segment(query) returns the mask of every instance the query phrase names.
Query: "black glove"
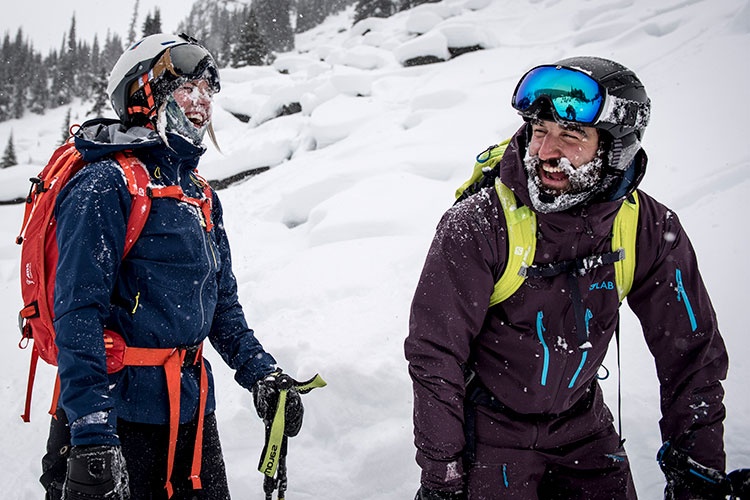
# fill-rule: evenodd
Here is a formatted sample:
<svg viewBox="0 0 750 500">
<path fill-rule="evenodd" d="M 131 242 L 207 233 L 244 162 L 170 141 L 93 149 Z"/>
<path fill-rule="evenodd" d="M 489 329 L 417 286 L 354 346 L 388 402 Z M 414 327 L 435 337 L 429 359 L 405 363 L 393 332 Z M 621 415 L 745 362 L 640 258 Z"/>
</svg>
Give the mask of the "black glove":
<svg viewBox="0 0 750 500">
<path fill-rule="evenodd" d="M 709 500 L 722 499 L 732 493 L 732 485 L 726 474 L 722 471 L 705 466 L 692 459 L 685 452 L 674 447 L 667 441 L 660 450 L 657 459 L 665 475 L 667 482 L 665 490 L 665 500 Z"/>
<path fill-rule="evenodd" d="M 119 446 L 95 445 L 91 446 L 73 446 L 67 464 L 67 473 L 63 490 L 63 500 L 126 500 L 130 498 L 128 473 L 123 455 Z"/>
<path fill-rule="evenodd" d="M 728 474 L 728 478 L 732 484 L 732 490 L 734 496 L 741 500 L 750 500 L 750 469 L 738 469 Z"/>
<path fill-rule="evenodd" d="M 252 390 L 254 403 L 258 414 L 267 425 L 271 425 L 276 413 L 280 390 L 286 389 L 285 426 L 284 434 L 289 437 L 295 437 L 299 432 L 302 425 L 304 411 L 300 395 L 295 387 L 298 383 L 279 369 L 264 377 L 255 384 Z"/>
<path fill-rule="evenodd" d="M 417 492 L 414 500 L 466 500 L 467 496 L 463 491 L 449 492 L 434 490 L 421 486 Z"/>
</svg>

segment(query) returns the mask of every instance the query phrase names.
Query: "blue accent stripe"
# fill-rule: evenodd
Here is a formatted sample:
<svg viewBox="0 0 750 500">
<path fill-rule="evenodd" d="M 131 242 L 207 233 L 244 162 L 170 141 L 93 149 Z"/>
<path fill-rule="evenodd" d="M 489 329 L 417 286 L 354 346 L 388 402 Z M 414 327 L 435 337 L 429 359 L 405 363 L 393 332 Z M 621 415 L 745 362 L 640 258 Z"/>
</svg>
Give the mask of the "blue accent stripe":
<svg viewBox="0 0 750 500">
<path fill-rule="evenodd" d="M 588 350 L 582 350 L 582 356 L 581 361 L 576 371 L 569 384 L 568 388 L 571 389 L 572 388 L 584 365 L 587 358 Z M 593 314 L 590 309 L 587 308 L 585 314 L 586 336 L 588 338 L 590 338 L 589 322 L 593 318 Z"/>
<path fill-rule="evenodd" d="M 509 486 L 509 484 L 507 476 L 507 465 L 505 464 L 503 464 L 503 474 L 504 484 L 507 489 Z"/>
<path fill-rule="evenodd" d="M 693 469 L 690 469 L 689 472 L 703 479 L 704 480 L 709 482 L 715 484 L 718 482 L 714 480 L 702 474 L 701 474 Z"/>
<path fill-rule="evenodd" d="M 584 350 L 583 352 L 582 350 L 582 356 L 581 361 L 574 375 L 569 384 L 568 389 L 572 388 L 583 367 L 585 362 L 587 358 L 588 350 Z"/>
<path fill-rule="evenodd" d="M 549 364 L 549 349 L 543 337 L 543 333 L 545 329 L 542 323 L 543 315 L 542 311 L 539 311 L 537 317 L 537 331 L 539 339 L 543 347 L 544 351 L 544 363 L 541 381 L 541 385 L 545 387 L 547 379 Z"/>
<path fill-rule="evenodd" d="M 697 324 L 695 316 L 683 284 L 682 277 L 680 269 L 676 269 L 676 278 L 678 289 L 678 301 L 683 300 L 687 310 L 689 317 L 692 329 L 694 332 L 697 328 Z"/>
</svg>

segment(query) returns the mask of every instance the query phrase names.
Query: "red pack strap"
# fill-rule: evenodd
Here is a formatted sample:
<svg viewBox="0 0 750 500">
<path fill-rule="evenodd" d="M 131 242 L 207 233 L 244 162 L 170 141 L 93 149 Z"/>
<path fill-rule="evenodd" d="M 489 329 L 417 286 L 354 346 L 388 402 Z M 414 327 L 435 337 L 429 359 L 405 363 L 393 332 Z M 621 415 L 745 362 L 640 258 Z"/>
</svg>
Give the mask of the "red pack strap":
<svg viewBox="0 0 750 500">
<path fill-rule="evenodd" d="M 188 354 L 194 355 L 194 359 L 188 359 L 187 362 L 194 364 L 200 363 L 201 369 L 198 423 L 191 472 L 189 477 L 194 489 L 202 489 L 200 478 L 202 451 L 203 424 L 208 388 L 206 371 L 202 351 L 203 347 L 201 343 L 197 348 L 147 348 L 125 347 L 122 356 L 122 364 L 126 366 L 163 366 L 166 377 L 170 411 L 168 460 L 167 465 L 167 480 L 165 486 L 169 499 L 174 494 L 171 480 L 174 464 L 179 423 L 180 408 L 181 368 L 186 362 L 186 358 Z M 120 344 L 116 341 L 110 344 Z"/>
<path fill-rule="evenodd" d="M 27 391 L 24 412 L 21 416 L 24 422 L 30 422 L 30 414 L 33 384 L 34 382 L 37 364 L 39 356 L 38 352 L 35 346 L 32 349 L 29 372 L 27 387 Z"/>
<path fill-rule="evenodd" d="M 55 383 L 53 391 L 53 395 L 50 408 L 48 412 L 53 418 L 57 419 L 56 411 L 58 404 L 60 394 L 61 382 L 58 372 L 56 375 Z"/>
<path fill-rule="evenodd" d="M 210 232 L 214 226 L 211 219 L 212 209 L 212 197 L 210 193 L 210 188 L 207 188 L 209 195 L 201 199 L 191 198 L 186 195 L 180 186 L 174 185 L 158 188 L 148 188 L 149 195 L 153 198 L 173 198 L 183 202 L 187 203 L 200 209 L 203 215 L 204 223 L 207 232 Z"/>
<path fill-rule="evenodd" d="M 128 222 L 123 258 L 128 254 L 140 235 L 150 212 L 151 204 L 151 199 L 148 195 L 148 186 L 150 182 L 150 176 L 143 163 L 139 160 L 130 152 L 117 152 L 114 156 L 123 170 L 132 199 L 130 216 Z"/>
</svg>

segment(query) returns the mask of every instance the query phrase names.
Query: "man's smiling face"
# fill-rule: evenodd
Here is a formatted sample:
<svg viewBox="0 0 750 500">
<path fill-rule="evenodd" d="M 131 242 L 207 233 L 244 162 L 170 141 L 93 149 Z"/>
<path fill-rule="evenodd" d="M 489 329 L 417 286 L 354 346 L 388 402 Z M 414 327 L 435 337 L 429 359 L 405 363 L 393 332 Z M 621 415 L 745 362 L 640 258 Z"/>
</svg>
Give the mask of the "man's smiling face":
<svg viewBox="0 0 750 500">
<path fill-rule="evenodd" d="M 576 169 L 591 162 L 596 156 L 599 144 L 599 134 L 597 129 L 592 127 L 586 127 L 573 124 L 561 124 L 553 121 L 543 120 L 537 120 L 531 123 L 532 135 L 528 148 L 529 156 L 538 157 L 537 174 L 546 191 L 555 194 L 561 194 L 567 192 L 571 186 L 569 178 L 570 172 L 566 172 L 565 162 Z"/>
</svg>

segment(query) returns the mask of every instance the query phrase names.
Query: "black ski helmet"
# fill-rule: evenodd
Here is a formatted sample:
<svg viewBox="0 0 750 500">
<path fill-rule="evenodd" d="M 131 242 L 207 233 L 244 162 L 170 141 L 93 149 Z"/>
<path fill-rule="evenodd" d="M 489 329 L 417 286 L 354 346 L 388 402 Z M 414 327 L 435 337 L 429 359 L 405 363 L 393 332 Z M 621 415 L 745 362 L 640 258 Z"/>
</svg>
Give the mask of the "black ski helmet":
<svg viewBox="0 0 750 500">
<path fill-rule="evenodd" d="M 638 150 L 650 117 L 650 100 L 642 83 L 633 71 L 614 61 L 598 57 L 588 56 L 577 56 L 560 60 L 549 66 L 558 68 L 565 68 L 587 74 L 603 88 L 605 93 L 602 100 L 602 108 L 595 121 L 580 124 L 596 128 L 605 134 L 600 134 L 608 153 L 608 170 L 622 172 L 628 168 Z M 519 112 L 526 120 L 540 118 L 561 121 L 574 121 L 555 113 L 548 96 L 539 98 Z M 519 82 L 519 87 L 524 80 L 538 66 L 527 72 Z M 514 92 L 513 107 L 519 109 Z"/>
</svg>

